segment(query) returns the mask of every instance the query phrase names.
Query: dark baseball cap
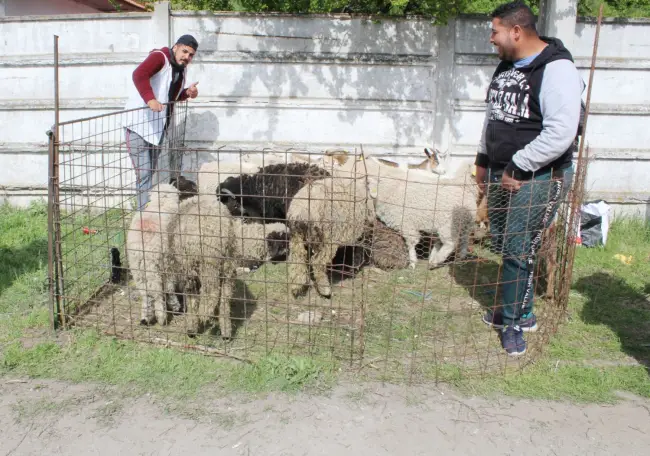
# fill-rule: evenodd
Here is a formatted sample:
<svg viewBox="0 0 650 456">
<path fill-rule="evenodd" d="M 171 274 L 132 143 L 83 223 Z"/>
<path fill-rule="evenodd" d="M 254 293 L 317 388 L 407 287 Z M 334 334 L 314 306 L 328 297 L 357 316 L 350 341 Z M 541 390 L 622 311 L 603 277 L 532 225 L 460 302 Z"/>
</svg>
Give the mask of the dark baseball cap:
<svg viewBox="0 0 650 456">
<path fill-rule="evenodd" d="M 186 34 L 178 38 L 177 42 L 174 44 L 178 44 L 185 45 L 192 47 L 195 51 L 198 49 L 198 42 L 192 35 Z"/>
</svg>

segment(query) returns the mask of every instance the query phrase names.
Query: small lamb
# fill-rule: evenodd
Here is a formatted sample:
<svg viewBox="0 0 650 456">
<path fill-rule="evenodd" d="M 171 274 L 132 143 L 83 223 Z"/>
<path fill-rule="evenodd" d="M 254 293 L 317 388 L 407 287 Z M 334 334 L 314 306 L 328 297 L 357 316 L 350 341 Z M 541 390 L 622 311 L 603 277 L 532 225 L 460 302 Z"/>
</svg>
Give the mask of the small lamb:
<svg viewBox="0 0 650 456">
<path fill-rule="evenodd" d="M 456 251 L 461 259 L 467 255 L 470 234 L 473 228 L 476 215 L 476 195 L 471 183 L 453 182 L 426 171 L 383 167 L 366 159 L 368 174 L 368 191 L 374 202 L 378 218 L 388 226 L 400 232 L 405 239 L 409 252 L 409 266 L 414 269 L 418 258 L 415 249 L 422 232 L 438 233 L 439 243 L 431 252 L 428 263 L 431 268 L 441 265 L 452 252 Z"/>
<path fill-rule="evenodd" d="M 230 215 L 227 208 L 214 197 L 206 195 L 202 197 L 194 197 L 181 203 L 178 213 L 173 217 L 169 225 L 169 242 L 164 254 L 169 269 L 160 272 L 165 283 L 182 291 L 186 295 L 190 333 L 200 332 L 202 328 L 218 311 L 222 339 L 229 339 L 233 333 L 230 318 L 230 301 L 232 296 L 237 267 L 253 261 L 262 262 L 274 260 L 287 254 L 287 234 L 286 225 L 281 223 L 267 224 L 246 224 Z M 156 317 L 160 322 L 159 313 L 165 310 L 159 307 L 156 311 Z"/>
</svg>

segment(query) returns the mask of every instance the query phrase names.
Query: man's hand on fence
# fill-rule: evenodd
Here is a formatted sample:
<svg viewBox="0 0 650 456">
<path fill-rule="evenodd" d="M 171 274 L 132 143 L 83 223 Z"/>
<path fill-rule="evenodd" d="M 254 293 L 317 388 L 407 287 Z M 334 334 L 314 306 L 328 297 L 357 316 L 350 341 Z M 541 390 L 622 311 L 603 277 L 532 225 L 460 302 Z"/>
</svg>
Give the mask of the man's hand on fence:
<svg viewBox="0 0 650 456">
<path fill-rule="evenodd" d="M 476 182 L 481 192 L 484 193 L 485 191 L 487 175 L 487 168 L 480 166 L 476 166 L 476 170 L 475 175 Z"/>
<path fill-rule="evenodd" d="M 189 86 L 186 90 L 188 97 L 192 98 L 196 98 L 198 95 L 198 90 L 196 86 L 198 85 L 198 81 Z"/>
<path fill-rule="evenodd" d="M 163 105 L 156 100 L 154 99 L 153 99 L 148 102 L 147 103 L 151 110 L 155 112 L 160 112 L 164 109 Z"/>
<path fill-rule="evenodd" d="M 513 178 L 504 171 L 501 184 L 504 189 L 511 192 L 515 192 L 519 190 L 522 186 L 522 182 Z"/>
</svg>

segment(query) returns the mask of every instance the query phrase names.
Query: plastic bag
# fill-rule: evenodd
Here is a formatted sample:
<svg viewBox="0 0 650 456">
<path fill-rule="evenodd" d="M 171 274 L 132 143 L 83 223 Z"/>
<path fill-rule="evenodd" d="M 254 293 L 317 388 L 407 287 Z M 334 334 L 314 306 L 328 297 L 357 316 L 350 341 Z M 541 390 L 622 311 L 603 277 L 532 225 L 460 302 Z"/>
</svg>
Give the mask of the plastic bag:
<svg viewBox="0 0 650 456">
<path fill-rule="evenodd" d="M 586 247 L 594 247 L 600 245 L 606 245 L 609 226 L 609 216 L 610 206 L 603 201 L 584 203 L 581 207 L 580 218 L 579 237 L 582 245 Z"/>
</svg>

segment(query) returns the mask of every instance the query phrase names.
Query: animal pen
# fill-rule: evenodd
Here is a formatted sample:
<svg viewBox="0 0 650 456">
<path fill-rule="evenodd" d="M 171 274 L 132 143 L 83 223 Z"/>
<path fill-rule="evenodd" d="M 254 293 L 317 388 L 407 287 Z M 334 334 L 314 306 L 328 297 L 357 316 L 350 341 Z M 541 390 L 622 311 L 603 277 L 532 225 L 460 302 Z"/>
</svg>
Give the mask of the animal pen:
<svg viewBox="0 0 650 456">
<path fill-rule="evenodd" d="M 101 333 L 124 339 L 251 361 L 272 353 L 326 358 L 361 373 L 392 381 L 450 380 L 462 376 L 491 374 L 519 368 L 537 358 L 566 315 L 588 156 L 581 141 L 571 188 L 561 196 L 555 220 L 548 219 L 547 228 L 529 234 L 540 239 L 531 275 L 536 289 L 534 299 L 539 331 L 525 334 L 528 345 L 526 355 L 510 359 L 501 348 L 498 332 L 482 323 L 482 314 L 500 304 L 501 258 L 494 250 L 480 209 L 484 207 L 472 173 L 437 174 L 437 154 L 422 155 L 421 169 L 395 167 L 363 147 L 318 152 L 295 149 L 242 150 L 225 146 L 214 150 L 191 148 L 185 133 L 190 106 L 183 102 L 168 105 L 164 117 L 165 133 L 159 144 L 145 151 L 152 158 L 153 185 L 148 206 L 137 212 L 136 178 L 126 126 L 137 129 L 138 109 L 64 122 L 57 121 L 50 135 L 49 230 L 49 269 L 52 325 L 63 330 L 73 327 L 94 328 Z M 543 212 L 545 207 L 531 203 L 525 210 Z M 412 244 L 418 257 L 413 263 Z"/>
</svg>

